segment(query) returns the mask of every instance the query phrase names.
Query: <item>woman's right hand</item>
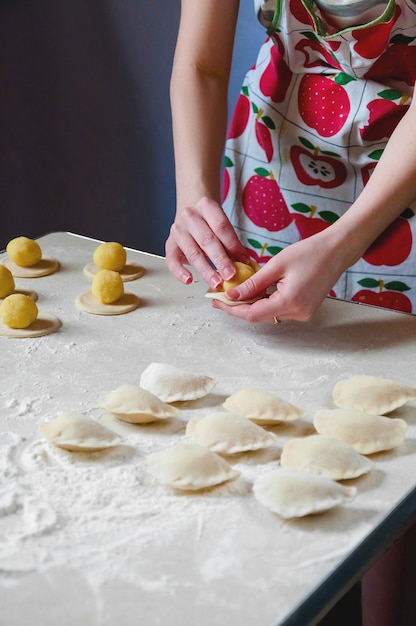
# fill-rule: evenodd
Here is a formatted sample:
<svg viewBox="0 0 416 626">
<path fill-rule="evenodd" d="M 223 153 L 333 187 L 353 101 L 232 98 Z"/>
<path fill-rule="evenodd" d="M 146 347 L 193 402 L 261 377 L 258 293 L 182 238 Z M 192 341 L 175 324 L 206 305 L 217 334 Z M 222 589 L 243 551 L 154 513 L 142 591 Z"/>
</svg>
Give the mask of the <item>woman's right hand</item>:
<svg viewBox="0 0 416 626">
<path fill-rule="evenodd" d="M 166 260 L 169 270 L 177 279 L 186 284 L 192 283 L 193 278 L 192 273 L 184 265 L 191 265 L 212 289 L 218 289 L 224 280 L 229 280 L 234 278 L 236 271 L 232 261 L 237 260 L 248 263 L 249 257 L 247 251 L 239 240 L 232 226 L 220 205 L 211 198 L 203 197 L 192 207 L 186 207 L 178 211 L 166 243 Z"/>
</svg>

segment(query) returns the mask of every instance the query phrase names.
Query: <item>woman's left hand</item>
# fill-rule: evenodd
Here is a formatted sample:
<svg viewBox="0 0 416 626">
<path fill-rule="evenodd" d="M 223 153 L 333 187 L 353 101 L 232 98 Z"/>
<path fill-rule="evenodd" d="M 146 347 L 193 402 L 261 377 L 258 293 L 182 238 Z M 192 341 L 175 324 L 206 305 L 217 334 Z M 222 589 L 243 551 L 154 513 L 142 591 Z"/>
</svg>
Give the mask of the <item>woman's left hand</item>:
<svg viewBox="0 0 416 626">
<path fill-rule="evenodd" d="M 213 306 L 224 311 L 229 315 L 252 322 L 262 322 L 275 323 L 286 320 L 309 321 L 325 298 L 345 268 L 338 264 L 340 255 L 334 255 L 330 239 L 323 232 L 303 240 L 295 243 L 280 252 L 261 269 L 239 286 L 228 291 L 227 296 L 234 300 L 250 300 L 267 291 L 272 285 L 276 285 L 276 290 L 268 296 L 261 298 L 252 304 L 243 304 L 236 306 L 230 306 L 218 300 L 213 300 Z"/>
</svg>

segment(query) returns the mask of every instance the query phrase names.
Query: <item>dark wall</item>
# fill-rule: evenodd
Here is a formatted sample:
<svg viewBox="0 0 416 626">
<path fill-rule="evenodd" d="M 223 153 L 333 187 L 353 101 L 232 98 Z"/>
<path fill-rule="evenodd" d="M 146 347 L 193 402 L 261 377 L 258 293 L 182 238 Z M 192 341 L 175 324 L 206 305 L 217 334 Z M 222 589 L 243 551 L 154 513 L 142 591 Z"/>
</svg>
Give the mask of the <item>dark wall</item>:
<svg viewBox="0 0 416 626">
<path fill-rule="evenodd" d="M 0 250 L 11 238 L 23 234 L 33 238 L 52 231 L 70 231 L 105 240 L 117 240 L 130 247 L 161 254 L 175 209 L 173 155 L 170 122 L 169 95 L 169 79 L 179 17 L 179 1 L 161 0 L 157 3 L 135 0 L 1 0 L 0 12 Z M 257 48 L 264 35 L 254 16 L 251 1 L 242 0 L 230 94 L 231 107 L 235 100 L 244 71 L 254 62 Z"/>
</svg>

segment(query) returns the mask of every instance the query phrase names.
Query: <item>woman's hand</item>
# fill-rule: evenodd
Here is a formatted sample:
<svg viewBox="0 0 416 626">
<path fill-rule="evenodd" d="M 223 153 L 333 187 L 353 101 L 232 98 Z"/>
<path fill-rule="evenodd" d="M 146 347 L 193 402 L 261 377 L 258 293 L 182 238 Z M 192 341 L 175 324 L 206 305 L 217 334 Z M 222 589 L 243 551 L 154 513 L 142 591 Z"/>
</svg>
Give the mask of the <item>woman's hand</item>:
<svg viewBox="0 0 416 626">
<path fill-rule="evenodd" d="M 222 310 L 228 314 L 252 322 L 266 322 L 270 323 L 287 320 L 309 321 L 330 291 L 344 269 L 334 251 L 334 244 L 327 235 L 322 232 L 295 243 L 280 252 L 259 271 L 237 287 L 227 291 L 227 296 L 234 300 L 249 300 L 264 292 L 274 284 L 277 288 L 268 297 L 262 298 L 251 304 L 244 304 L 237 306 L 229 306 L 217 300 L 213 300 L 213 306 Z"/>
<path fill-rule="evenodd" d="M 232 260 L 248 261 L 249 256 L 219 204 L 210 198 L 203 198 L 193 207 L 187 207 L 179 211 L 173 224 L 166 245 L 166 260 L 168 268 L 175 277 L 183 283 L 188 284 L 192 282 L 192 273 L 184 266 L 187 264 L 193 267 L 211 288 L 216 289 L 222 284 L 223 280 L 229 280 L 235 276 L 236 271 Z"/>
</svg>

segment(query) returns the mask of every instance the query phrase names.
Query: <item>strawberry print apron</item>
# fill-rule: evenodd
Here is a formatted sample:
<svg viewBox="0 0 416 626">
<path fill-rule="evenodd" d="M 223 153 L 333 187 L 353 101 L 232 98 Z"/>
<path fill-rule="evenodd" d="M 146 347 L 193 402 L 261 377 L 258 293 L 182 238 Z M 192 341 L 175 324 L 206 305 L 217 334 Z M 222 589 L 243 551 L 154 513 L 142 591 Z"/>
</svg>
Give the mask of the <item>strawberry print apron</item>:
<svg viewBox="0 0 416 626">
<path fill-rule="evenodd" d="M 410 0 L 389 0 L 380 16 L 368 23 L 339 30 L 326 24 L 324 17 L 313 0 L 277 0 L 268 31 L 269 36 L 261 48 L 255 65 L 247 74 L 230 123 L 225 153 L 223 187 L 223 207 L 243 243 L 257 262 L 265 263 L 287 245 L 327 228 L 350 207 L 368 180 L 393 130 L 409 107 L 416 78 L 416 4 Z M 416 201 L 382 233 L 357 263 L 341 276 L 330 295 L 339 298 L 416 314 Z"/>
</svg>

